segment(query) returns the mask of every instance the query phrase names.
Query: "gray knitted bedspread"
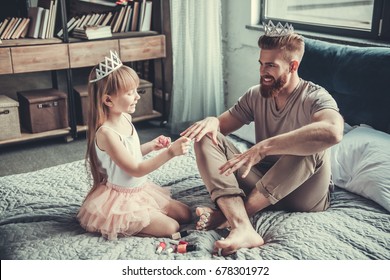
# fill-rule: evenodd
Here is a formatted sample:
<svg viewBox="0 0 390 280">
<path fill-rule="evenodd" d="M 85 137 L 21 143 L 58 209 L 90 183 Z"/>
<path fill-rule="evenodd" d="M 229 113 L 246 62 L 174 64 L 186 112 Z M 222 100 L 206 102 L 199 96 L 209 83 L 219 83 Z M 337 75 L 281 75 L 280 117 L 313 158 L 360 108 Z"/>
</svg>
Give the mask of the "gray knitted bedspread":
<svg viewBox="0 0 390 280">
<path fill-rule="evenodd" d="M 129 237 L 120 238 L 116 241 L 109 241 L 95 234 L 85 232 L 79 225 L 75 217 L 89 187 L 84 161 L 78 161 L 29 173 L 0 177 L 0 259 L 23 259 L 66 260 L 85 259 L 102 260 L 117 259 L 125 260 L 138 259 L 150 260 L 221 259 L 259 259 L 268 260 L 313 259 L 317 260 L 342 259 L 390 259 L 390 214 L 374 202 L 348 192 L 336 187 L 332 195 L 331 207 L 327 211 L 319 213 L 295 213 L 263 211 L 254 216 L 252 220 L 254 227 L 265 240 L 265 245 L 259 248 L 247 249 L 240 249 L 237 253 L 227 257 L 213 255 L 213 243 L 228 233 L 222 230 L 194 231 L 195 215 L 193 224 L 185 225 L 183 229 L 189 230 L 191 234 L 182 239 L 198 245 L 196 251 L 186 253 L 156 254 L 156 246 L 161 241 L 170 242 L 169 238 Z M 150 175 L 150 179 L 161 185 L 171 187 L 174 198 L 182 201 L 193 208 L 200 205 L 213 206 L 197 170 L 193 149 L 188 155 L 177 157 Z"/>
</svg>

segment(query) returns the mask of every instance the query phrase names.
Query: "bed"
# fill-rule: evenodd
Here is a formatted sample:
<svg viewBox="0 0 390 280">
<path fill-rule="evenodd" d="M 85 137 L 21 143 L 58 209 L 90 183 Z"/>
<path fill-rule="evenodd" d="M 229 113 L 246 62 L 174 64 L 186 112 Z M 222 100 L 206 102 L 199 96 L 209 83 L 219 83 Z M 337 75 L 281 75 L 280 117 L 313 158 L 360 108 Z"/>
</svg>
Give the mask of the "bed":
<svg viewBox="0 0 390 280">
<path fill-rule="evenodd" d="M 379 107 L 370 107 L 371 103 L 348 103 L 343 89 L 339 99 L 341 112 L 346 116 L 346 133 L 342 142 L 332 148 L 332 173 L 336 186 L 331 195 L 331 206 L 326 212 L 310 213 L 275 211 L 264 211 L 255 215 L 251 220 L 255 229 L 265 239 L 265 245 L 258 248 L 241 249 L 234 254 L 226 257 L 213 254 L 213 243 L 229 233 L 225 230 L 196 231 L 195 226 L 196 218 L 194 213 L 194 222 L 182 227 L 190 234 L 181 239 L 197 246 L 196 250 L 185 253 L 166 253 L 156 254 L 156 248 L 161 241 L 171 243 L 173 239 L 165 238 L 139 237 L 125 237 L 111 242 L 95 234 L 85 232 L 78 223 L 75 216 L 89 188 L 88 177 L 82 160 L 28 173 L 0 177 L 0 259 L 5 260 L 212 260 L 335 260 L 360 260 L 365 259 L 390 260 L 390 178 L 388 174 L 390 169 L 390 137 L 388 133 L 390 127 L 389 102 L 385 106 L 380 101 L 389 101 L 390 94 L 387 87 L 381 94 L 374 97 L 379 99 Z M 213 206 L 196 166 L 194 152 L 192 148 L 188 155 L 177 157 L 150 175 L 151 179 L 161 185 L 171 188 L 173 197 L 187 204 L 194 210 L 197 205 Z M 318 51 L 318 56 L 323 56 L 325 47 L 331 52 L 334 48 L 342 48 L 333 44 L 307 40 L 307 55 L 309 60 Z M 251 144 L 251 139 L 246 138 L 252 128 L 249 126 L 229 138 L 242 150 L 247 149 Z M 387 65 L 382 64 L 389 78 L 390 58 L 389 49 L 379 48 L 382 52 L 381 61 L 387 61 Z M 332 87 L 331 92 L 337 96 L 338 85 Z M 309 61 L 305 61 L 302 65 L 310 69 Z M 329 56 L 324 63 L 330 63 Z M 361 114 L 354 113 L 356 108 Z M 319 63 L 316 56 L 315 63 Z"/>
</svg>

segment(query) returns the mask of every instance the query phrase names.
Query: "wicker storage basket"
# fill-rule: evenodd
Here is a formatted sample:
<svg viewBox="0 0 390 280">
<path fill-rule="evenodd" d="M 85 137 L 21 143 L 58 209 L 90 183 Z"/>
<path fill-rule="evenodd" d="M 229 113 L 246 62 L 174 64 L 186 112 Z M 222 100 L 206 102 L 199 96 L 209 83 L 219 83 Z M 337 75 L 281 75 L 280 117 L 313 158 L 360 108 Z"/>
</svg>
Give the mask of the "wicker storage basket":
<svg viewBox="0 0 390 280">
<path fill-rule="evenodd" d="M 5 140 L 10 139 L 17 138 L 21 137 L 21 133 L 20 126 L 18 110 L 19 103 L 16 101 L 4 95 L 0 95 L 0 140 Z"/>
</svg>

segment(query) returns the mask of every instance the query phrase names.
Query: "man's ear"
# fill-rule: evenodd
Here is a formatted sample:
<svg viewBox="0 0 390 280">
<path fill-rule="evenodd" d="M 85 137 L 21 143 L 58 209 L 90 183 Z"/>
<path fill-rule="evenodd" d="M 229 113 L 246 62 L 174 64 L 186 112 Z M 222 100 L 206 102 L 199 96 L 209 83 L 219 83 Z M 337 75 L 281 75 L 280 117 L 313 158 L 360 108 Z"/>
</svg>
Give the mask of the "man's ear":
<svg viewBox="0 0 390 280">
<path fill-rule="evenodd" d="M 111 101 L 111 96 L 107 94 L 106 93 L 103 97 L 103 102 L 106 106 L 111 107 L 113 106 L 112 99 Z"/>
<path fill-rule="evenodd" d="M 294 60 L 290 62 L 290 72 L 294 72 L 297 71 L 299 64 L 300 63 L 296 60 Z"/>
</svg>

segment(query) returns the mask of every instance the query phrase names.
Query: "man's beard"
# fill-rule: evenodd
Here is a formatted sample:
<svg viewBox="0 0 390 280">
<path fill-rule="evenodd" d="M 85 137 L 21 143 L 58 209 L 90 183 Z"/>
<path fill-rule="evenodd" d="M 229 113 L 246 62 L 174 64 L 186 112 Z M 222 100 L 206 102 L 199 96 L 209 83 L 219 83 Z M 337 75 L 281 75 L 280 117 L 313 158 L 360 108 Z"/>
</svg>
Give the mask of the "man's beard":
<svg viewBox="0 0 390 280">
<path fill-rule="evenodd" d="M 261 87 L 260 88 L 260 92 L 263 97 L 268 98 L 276 96 L 279 92 L 284 86 L 287 82 L 287 75 L 282 75 L 275 81 L 274 79 L 274 83 L 270 85 L 263 85 L 262 80 L 263 79 L 260 79 L 260 83 Z"/>
</svg>

